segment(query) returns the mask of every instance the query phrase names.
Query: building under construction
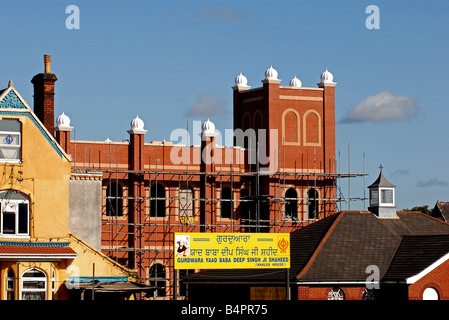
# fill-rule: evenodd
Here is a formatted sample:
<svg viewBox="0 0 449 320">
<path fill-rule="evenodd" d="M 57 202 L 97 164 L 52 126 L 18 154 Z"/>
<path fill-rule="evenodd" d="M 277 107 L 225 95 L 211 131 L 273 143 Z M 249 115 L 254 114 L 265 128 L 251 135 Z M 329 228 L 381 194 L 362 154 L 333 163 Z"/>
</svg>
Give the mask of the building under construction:
<svg viewBox="0 0 449 320">
<path fill-rule="evenodd" d="M 335 147 L 335 85 L 332 74 L 328 71 L 323 72 L 316 88 L 302 87 L 300 80 L 295 77 L 287 86 L 281 86 L 275 69 L 271 67 L 267 70 L 261 87 L 251 88 L 242 74 L 236 77 L 233 89 L 233 123 L 231 148 L 223 146 L 219 134 L 210 120 L 205 121 L 193 135 L 200 134 L 201 142 L 197 145 L 190 144 L 190 128 L 179 131 L 184 144 L 169 142 L 145 142 L 147 132 L 141 119 L 137 117 L 131 121 L 128 140 L 119 142 L 107 141 L 79 141 L 73 136 L 69 118 L 64 113 L 54 120 L 54 88 L 56 77 L 50 70 L 50 61 L 47 55 L 43 84 L 34 85 L 34 111 L 50 132 L 55 132 L 56 140 L 72 159 L 72 175 L 69 185 L 70 228 L 84 239 L 110 257 L 128 268 L 137 270 L 138 281 L 154 287 L 153 293 L 139 297 L 145 299 L 170 299 L 174 296 L 186 297 L 186 288 L 182 282 L 183 276 L 196 270 L 173 270 L 174 232 L 290 232 L 336 212 L 338 201 L 342 200 L 337 192 L 339 179 L 360 176 L 359 174 L 342 174 L 336 170 Z"/>
</svg>

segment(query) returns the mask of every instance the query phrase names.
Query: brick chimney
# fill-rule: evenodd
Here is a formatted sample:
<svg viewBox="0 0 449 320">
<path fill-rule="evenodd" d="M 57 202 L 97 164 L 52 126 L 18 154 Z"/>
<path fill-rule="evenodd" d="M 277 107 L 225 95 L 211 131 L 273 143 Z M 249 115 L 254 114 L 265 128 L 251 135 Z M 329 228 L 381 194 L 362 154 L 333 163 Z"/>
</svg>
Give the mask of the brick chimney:
<svg viewBox="0 0 449 320">
<path fill-rule="evenodd" d="M 54 90 L 55 82 L 57 79 L 56 75 L 51 72 L 50 64 L 51 64 L 51 55 L 44 55 L 44 73 L 40 73 L 34 76 L 31 81 L 34 86 L 34 112 L 44 125 L 50 133 L 50 134 L 54 136 Z"/>
</svg>

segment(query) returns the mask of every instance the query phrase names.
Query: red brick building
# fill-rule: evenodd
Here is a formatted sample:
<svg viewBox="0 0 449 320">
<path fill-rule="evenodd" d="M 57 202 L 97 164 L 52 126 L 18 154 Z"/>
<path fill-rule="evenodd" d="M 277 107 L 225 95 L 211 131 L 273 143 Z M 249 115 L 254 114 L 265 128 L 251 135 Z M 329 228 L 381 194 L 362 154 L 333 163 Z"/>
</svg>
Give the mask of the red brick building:
<svg viewBox="0 0 449 320">
<path fill-rule="evenodd" d="M 179 296 L 184 296 L 184 286 L 173 283 L 173 232 L 289 232 L 336 213 L 336 186 L 337 178 L 357 175 L 340 175 L 336 173 L 335 148 L 335 85 L 332 74 L 328 71 L 323 72 L 316 88 L 304 88 L 296 77 L 286 86 L 281 86 L 275 69 L 271 67 L 267 70 L 261 87 L 250 89 L 243 74 L 237 76 L 233 90 L 234 110 L 233 147 L 220 146 L 218 133 L 210 119 L 205 121 L 200 132 L 192 133 L 201 135 L 201 145 L 190 145 L 190 138 L 185 145 L 164 141 L 144 142 L 151 138 L 139 116 L 131 121 L 128 140 L 119 142 L 105 141 L 78 141 L 71 134 L 70 119 L 64 114 L 59 116 L 53 130 L 55 75 L 51 73 L 48 56 L 42 81 L 32 80 L 35 87 L 34 102 L 35 111 L 50 132 L 55 132 L 57 141 L 72 158 L 71 218 L 77 220 L 71 225 L 89 238 L 101 229 L 101 236 L 93 239 L 104 253 L 127 267 L 138 270 L 140 282 L 156 286 L 152 298 L 166 299 L 173 295 L 175 286 Z M 186 274 L 181 270 L 178 279 Z M 90 225 L 80 226 L 88 221 Z"/>
</svg>

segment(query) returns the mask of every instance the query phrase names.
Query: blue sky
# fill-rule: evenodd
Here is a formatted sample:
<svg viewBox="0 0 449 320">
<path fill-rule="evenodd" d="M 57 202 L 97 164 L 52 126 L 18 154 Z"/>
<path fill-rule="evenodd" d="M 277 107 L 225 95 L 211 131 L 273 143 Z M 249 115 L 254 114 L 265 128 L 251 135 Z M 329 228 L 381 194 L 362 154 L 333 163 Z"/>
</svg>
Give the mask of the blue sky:
<svg viewBox="0 0 449 320">
<path fill-rule="evenodd" d="M 448 90 L 448 3 L 444 1 L 363 1 L 359 0 L 283 1 L 250 0 L 184 1 L 55 1 L 10 1 L 2 4 L 0 15 L 0 80 L 6 88 L 9 78 L 13 79 L 15 87 L 32 106 L 32 76 L 43 71 L 43 54 L 52 54 L 52 70 L 57 76 L 55 103 L 56 116 L 63 111 L 70 117 L 78 140 L 119 140 L 128 139 L 129 122 L 137 115 L 145 121 L 146 141 L 169 139 L 172 130 L 185 127 L 194 120 L 205 121 L 209 116 L 220 131 L 232 127 L 232 88 L 236 76 L 242 71 L 251 87 L 260 87 L 266 69 L 272 64 L 285 86 L 296 74 L 305 87 L 315 87 L 326 66 L 333 73 L 336 86 L 337 157 L 342 171 L 348 172 L 348 148 L 350 152 L 350 171 L 362 173 L 364 161 L 367 178 L 351 181 L 351 196 L 361 197 L 369 184 L 377 178 L 380 163 L 386 177 L 397 186 L 397 208 L 401 209 L 425 204 L 433 207 L 436 201 L 449 201 L 447 122 L 449 111 L 446 95 Z M 80 11 L 80 29 L 66 29 L 66 7 L 76 4 Z M 379 7 L 380 29 L 366 29 L 365 21 L 371 15 L 364 12 L 370 4 Z M 363 209 L 363 202 L 351 204 L 351 209 Z M 342 192 L 348 196 L 348 186 L 342 182 Z"/>
</svg>

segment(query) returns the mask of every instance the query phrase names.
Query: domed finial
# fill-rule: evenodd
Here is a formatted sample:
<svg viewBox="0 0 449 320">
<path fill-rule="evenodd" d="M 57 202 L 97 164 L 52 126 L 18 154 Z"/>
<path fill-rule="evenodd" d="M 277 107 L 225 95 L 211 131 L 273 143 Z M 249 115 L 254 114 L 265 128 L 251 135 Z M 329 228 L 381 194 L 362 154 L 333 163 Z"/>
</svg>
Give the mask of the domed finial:
<svg viewBox="0 0 449 320">
<path fill-rule="evenodd" d="M 296 77 L 296 74 L 293 79 L 290 82 L 290 86 L 293 87 L 300 87 L 302 86 L 302 82 Z"/>
<path fill-rule="evenodd" d="M 240 74 L 236 77 L 234 83 L 235 81 L 235 86 L 232 88 L 235 90 L 247 90 L 251 88 L 247 83 L 247 79 L 240 71 Z"/>
<path fill-rule="evenodd" d="M 240 74 L 236 77 L 235 81 L 235 85 L 238 87 L 247 87 L 247 79 L 242 73 L 241 71 Z"/>
<path fill-rule="evenodd" d="M 329 72 L 327 68 L 326 69 L 323 73 L 322 72 L 320 79 L 322 84 L 323 83 L 329 83 L 333 84 L 333 77 L 332 73 Z"/>
<path fill-rule="evenodd" d="M 202 135 L 208 137 L 214 137 L 218 135 L 215 131 L 215 126 L 213 122 L 208 118 L 206 122 L 203 123 L 202 130 Z"/>
<path fill-rule="evenodd" d="M 278 74 L 277 70 L 272 67 L 272 65 L 269 66 L 271 67 L 267 69 L 265 73 L 265 79 L 268 80 L 278 80 Z"/>
<path fill-rule="evenodd" d="M 71 130 L 72 128 L 70 125 L 71 120 L 70 119 L 63 111 L 62 114 L 57 117 L 56 122 L 57 129 L 63 131 Z"/>
<path fill-rule="evenodd" d="M 136 114 L 136 118 L 133 119 L 130 124 L 131 129 L 128 132 L 128 133 L 133 134 L 144 134 L 148 131 L 146 130 L 144 130 L 144 122 Z"/>
</svg>

